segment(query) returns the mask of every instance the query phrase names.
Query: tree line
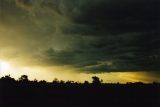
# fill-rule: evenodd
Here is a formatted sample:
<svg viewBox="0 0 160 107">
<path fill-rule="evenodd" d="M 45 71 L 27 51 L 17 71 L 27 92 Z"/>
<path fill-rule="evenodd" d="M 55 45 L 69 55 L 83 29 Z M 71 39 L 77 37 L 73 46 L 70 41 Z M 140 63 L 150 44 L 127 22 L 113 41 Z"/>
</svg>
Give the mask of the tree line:
<svg viewBox="0 0 160 107">
<path fill-rule="evenodd" d="M 77 82 L 69 80 L 68 81 L 60 80 L 56 79 L 58 78 L 54 78 L 52 82 L 48 82 L 44 80 L 42 80 L 38 81 L 37 79 L 31 80 L 30 81 L 27 75 L 23 75 L 17 79 L 17 80 L 10 76 L 11 75 L 7 75 L 2 77 L 1 76 L 0 81 L 5 82 L 19 82 L 23 83 L 21 82 L 26 83 L 41 83 L 45 84 L 49 83 L 58 84 L 91 84 L 87 81 L 84 81 L 84 83 Z M 93 76 L 92 79 L 92 84 L 102 84 L 103 82 L 103 80 L 96 76 Z"/>
<path fill-rule="evenodd" d="M 67 81 L 61 80 L 56 79 L 58 78 L 54 78 L 52 82 L 48 82 L 44 80 L 42 80 L 38 81 L 37 79 L 31 80 L 30 81 L 27 75 L 23 75 L 17 79 L 17 80 L 10 76 L 11 75 L 8 75 L 4 76 L 0 78 L 0 82 L 5 83 L 3 82 L 7 83 L 11 82 L 10 83 L 16 82 L 23 83 L 34 83 L 49 84 L 49 83 L 56 84 L 93 84 L 97 85 L 104 84 L 120 84 L 119 82 L 115 83 L 103 83 L 103 80 L 96 76 L 94 76 L 92 77 L 92 81 L 91 83 L 85 80 L 83 83 L 79 82 L 72 81 L 70 80 Z M 126 84 L 145 84 L 142 82 L 133 82 L 135 83 L 131 82 L 127 82 Z M 152 84 L 160 84 L 159 82 L 155 81 L 153 81 Z"/>
</svg>

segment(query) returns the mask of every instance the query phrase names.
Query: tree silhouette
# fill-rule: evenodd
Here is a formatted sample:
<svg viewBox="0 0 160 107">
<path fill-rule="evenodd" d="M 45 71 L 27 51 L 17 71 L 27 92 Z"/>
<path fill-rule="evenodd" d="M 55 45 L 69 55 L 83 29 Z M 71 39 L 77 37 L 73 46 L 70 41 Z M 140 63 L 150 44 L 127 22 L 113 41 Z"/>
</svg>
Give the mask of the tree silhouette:
<svg viewBox="0 0 160 107">
<path fill-rule="evenodd" d="M 95 76 L 93 76 L 92 79 L 92 83 L 97 85 L 102 83 L 103 81 L 104 80 L 100 80 L 99 77 Z"/>
<path fill-rule="evenodd" d="M 68 84 L 74 84 L 76 82 L 69 80 L 65 83 Z"/>
<path fill-rule="evenodd" d="M 44 84 L 48 83 L 44 80 L 40 80 L 42 81 L 39 81 L 39 83 Z"/>
<path fill-rule="evenodd" d="M 36 79 L 33 80 L 34 83 L 38 83 L 38 80 Z"/>
<path fill-rule="evenodd" d="M 29 80 L 27 75 L 22 75 L 18 80 L 22 82 L 28 82 Z"/>
<path fill-rule="evenodd" d="M 90 83 L 88 81 L 84 81 L 84 85 L 85 83 L 86 85 Z"/>
<path fill-rule="evenodd" d="M 60 83 L 59 82 L 59 81 L 56 77 L 52 82 L 54 84 Z"/>
<path fill-rule="evenodd" d="M 59 83 L 62 84 L 64 84 L 66 82 L 62 80 L 61 79 Z"/>
</svg>

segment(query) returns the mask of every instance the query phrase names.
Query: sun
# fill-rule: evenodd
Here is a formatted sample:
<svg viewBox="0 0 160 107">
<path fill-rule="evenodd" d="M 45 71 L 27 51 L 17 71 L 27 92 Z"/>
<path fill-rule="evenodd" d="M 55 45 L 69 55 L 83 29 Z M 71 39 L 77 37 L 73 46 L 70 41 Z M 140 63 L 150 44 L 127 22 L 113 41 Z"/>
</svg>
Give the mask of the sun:
<svg viewBox="0 0 160 107">
<path fill-rule="evenodd" d="M 8 62 L 0 60 L 0 71 L 3 72 L 4 72 L 10 69 L 10 64 Z"/>
</svg>

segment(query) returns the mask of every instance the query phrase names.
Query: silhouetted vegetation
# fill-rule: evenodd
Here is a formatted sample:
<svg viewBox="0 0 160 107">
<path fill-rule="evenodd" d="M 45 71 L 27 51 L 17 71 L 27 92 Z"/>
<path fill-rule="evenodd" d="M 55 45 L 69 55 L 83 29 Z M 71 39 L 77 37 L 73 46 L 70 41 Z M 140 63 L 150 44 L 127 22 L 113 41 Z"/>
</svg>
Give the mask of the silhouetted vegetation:
<svg viewBox="0 0 160 107">
<path fill-rule="evenodd" d="M 29 82 L 28 76 L 26 75 L 22 75 L 18 80 L 18 81 L 23 82 Z"/>
<path fill-rule="evenodd" d="M 69 81 L 58 80 L 56 77 L 52 82 L 48 82 L 44 80 L 39 81 L 35 79 L 33 81 L 29 80 L 27 75 L 23 75 L 17 80 L 16 80 L 9 75 L 6 76 L 1 78 L 0 79 L 0 107 L 32 107 L 30 106 L 37 107 L 160 107 L 160 85 L 158 82 L 154 82 L 149 84 L 145 84 L 141 82 L 139 82 L 133 83 L 129 82 L 125 84 L 115 83 L 101 83 L 103 82 L 99 77 L 95 76 L 92 77 L 92 83 L 87 82 L 89 81 L 84 81 L 84 83 L 76 82 L 68 80 Z"/>
<path fill-rule="evenodd" d="M 98 85 L 102 83 L 103 81 L 104 80 L 100 80 L 99 77 L 95 76 L 93 76 L 92 79 L 93 79 L 92 83 L 96 85 Z"/>
</svg>

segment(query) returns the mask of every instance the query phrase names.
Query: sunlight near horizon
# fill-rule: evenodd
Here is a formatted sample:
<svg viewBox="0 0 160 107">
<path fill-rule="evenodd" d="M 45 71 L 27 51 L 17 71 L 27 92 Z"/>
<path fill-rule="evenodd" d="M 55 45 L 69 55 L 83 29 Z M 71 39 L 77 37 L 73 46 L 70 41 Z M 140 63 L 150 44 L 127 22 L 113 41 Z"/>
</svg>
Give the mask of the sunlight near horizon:
<svg viewBox="0 0 160 107">
<path fill-rule="evenodd" d="M 0 77 L 8 75 L 11 75 L 12 77 L 17 79 L 18 76 L 23 75 L 19 72 L 19 70 L 20 72 L 19 67 L 15 66 L 13 62 L 5 60 L 0 59 Z"/>
<path fill-rule="evenodd" d="M 6 72 L 10 69 L 11 69 L 11 64 L 10 66 L 9 62 L 1 60 L 0 61 L 0 73 L 2 73 L 2 74 Z"/>
</svg>

